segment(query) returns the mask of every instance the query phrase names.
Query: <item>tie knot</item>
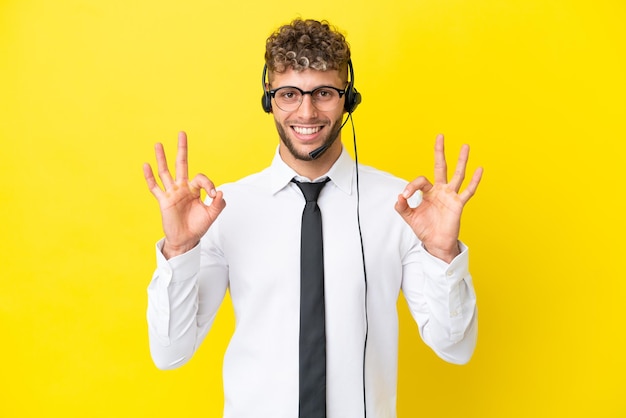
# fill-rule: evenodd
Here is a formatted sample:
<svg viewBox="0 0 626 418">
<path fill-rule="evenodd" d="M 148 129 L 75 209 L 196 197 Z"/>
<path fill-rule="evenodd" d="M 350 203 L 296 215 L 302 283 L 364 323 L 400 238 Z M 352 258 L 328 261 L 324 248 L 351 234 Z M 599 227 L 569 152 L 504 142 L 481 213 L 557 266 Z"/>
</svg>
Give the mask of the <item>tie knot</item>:
<svg viewBox="0 0 626 418">
<path fill-rule="evenodd" d="M 307 202 L 316 202 L 320 193 L 322 189 L 329 180 L 327 177 L 324 181 L 315 183 L 307 182 L 300 182 L 294 179 L 292 181 L 299 187 L 303 194 Z"/>
</svg>

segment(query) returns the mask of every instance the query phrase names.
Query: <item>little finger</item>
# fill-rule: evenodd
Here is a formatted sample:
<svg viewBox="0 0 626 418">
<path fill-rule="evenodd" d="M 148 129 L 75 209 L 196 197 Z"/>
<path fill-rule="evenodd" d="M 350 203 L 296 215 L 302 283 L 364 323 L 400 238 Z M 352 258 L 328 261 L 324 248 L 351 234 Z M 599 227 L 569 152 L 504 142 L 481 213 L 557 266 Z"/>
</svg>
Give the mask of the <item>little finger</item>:
<svg viewBox="0 0 626 418">
<path fill-rule="evenodd" d="M 464 204 L 474 195 L 482 178 L 483 168 L 479 166 L 475 171 L 470 182 L 466 188 L 462 193 L 460 193 L 459 197 Z"/>
<path fill-rule="evenodd" d="M 144 177 L 151 193 L 158 199 L 163 195 L 163 192 L 156 181 L 151 167 L 148 163 L 144 163 L 143 168 Z"/>
</svg>

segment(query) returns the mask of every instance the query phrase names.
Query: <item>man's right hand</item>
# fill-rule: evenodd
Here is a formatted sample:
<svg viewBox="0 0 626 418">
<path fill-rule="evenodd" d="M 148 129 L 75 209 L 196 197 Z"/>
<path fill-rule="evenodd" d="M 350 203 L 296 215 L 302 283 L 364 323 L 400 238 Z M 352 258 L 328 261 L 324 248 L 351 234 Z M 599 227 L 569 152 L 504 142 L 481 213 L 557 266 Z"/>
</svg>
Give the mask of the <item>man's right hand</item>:
<svg viewBox="0 0 626 418">
<path fill-rule="evenodd" d="M 151 166 L 146 162 L 143 167 L 144 176 L 151 192 L 159 202 L 165 239 L 162 251 L 166 259 L 185 253 L 195 247 L 224 208 L 226 204 L 221 191 L 216 191 L 214 184 L 204 174 L 198 174 L 189 182 L 188 175 L 188 163 L 187 140 L 185 132 L 180 132 L 178 136 L 178 150 L 176 160 L 176 179 L 172 177 L 169 171 L 163 146 L 159 142 L 155 146 L 155 150 L 158 172 L 163 188 L 156 181 Z M 211 204 L 207 206 L 201 201 L 201 192 L 203 188 L 212 200 Z"/>
</svg>

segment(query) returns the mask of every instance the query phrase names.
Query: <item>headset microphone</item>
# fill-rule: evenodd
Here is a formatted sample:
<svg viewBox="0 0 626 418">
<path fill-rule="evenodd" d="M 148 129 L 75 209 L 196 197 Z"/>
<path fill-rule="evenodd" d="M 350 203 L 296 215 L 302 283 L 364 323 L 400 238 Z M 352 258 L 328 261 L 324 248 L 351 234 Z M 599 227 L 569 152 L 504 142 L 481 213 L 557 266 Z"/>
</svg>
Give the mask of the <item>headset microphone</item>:
<svg viewBox="0 0 626 418">
<path fill-rule="evenodd" d="M 313 160 L 319 157 L 329 146 L 328 144 L 325 144 L 320 147 L 316 149 L 309 153 L 310 158 Z"/>
<path fill-rule="evenodd" d="M 317 158 L 327 150 L 332 144 L 336 138 L 334 140 L 329 143 L 327 143 L 314 150 L 309 153 L 309 157 L 313 160 Z M 345 120 L 340 127 L 338 131 L 338 132 L 342 130 L 342 129 L 350 118 L 351 118 L 351 112 L 349 112 L 348 115 Z"/>
</svg>

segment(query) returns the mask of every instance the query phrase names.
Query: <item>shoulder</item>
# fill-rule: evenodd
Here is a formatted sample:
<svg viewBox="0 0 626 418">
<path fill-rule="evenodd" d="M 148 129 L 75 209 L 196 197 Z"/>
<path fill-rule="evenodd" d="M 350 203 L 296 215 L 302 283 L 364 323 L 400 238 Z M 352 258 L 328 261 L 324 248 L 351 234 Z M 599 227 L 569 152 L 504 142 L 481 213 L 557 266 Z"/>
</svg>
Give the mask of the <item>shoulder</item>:
<svg viewBox="0 0 626 418">
<path fill-rule="evenodd" d="M 233 182 L 224 183 L 217 188 L 225 193 L 231 193 L 257 191 L 264 189 L 264 186 L 268 185 L 270 179 L 269 170 L 267 169 L 251 174 Z"/>
<path fill-rule="evenodd" d="M 388 193 L 400 193 L 404 188 L 408 182 L 404 179 L 398 177 L 390 173 L 371 166 L 363 165 L 359 165 L 358 170 L 358 176 L 360 185 L 366 187 L 368 191 L 374 191 L 379 192 L 384 191 Z"/>
</svg>

